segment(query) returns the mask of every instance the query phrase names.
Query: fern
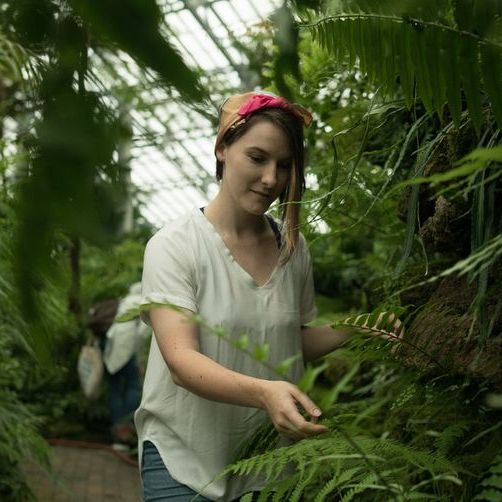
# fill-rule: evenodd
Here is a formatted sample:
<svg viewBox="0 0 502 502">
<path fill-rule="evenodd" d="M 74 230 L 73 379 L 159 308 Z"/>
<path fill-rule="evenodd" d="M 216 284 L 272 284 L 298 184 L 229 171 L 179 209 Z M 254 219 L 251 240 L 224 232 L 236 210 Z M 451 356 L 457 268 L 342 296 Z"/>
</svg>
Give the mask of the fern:
<svg viewBox="0 0 502 502">
<path fill-rule="evenodd" d="M 437 448 L 439 453 L 446 455 L 455 447 L 459 440 L 463 438 L 465 434 L 469 429 L 469 424 L 464 422 L 452 424 L 447 426 L 438 437 L 436 441 Z"/>
<path fill-rule="evenodd" d="M 488 94 L 498 124 L 502 126 L 502 41 L 497 36 L 500 25 L 499 8 L 494 4 L 485 3 L 479 10 L 488 18 L 492 29 L 486 29 L 481 36 L 473 25 L 461 27 L 459 19 L 447 23 L 444 18 L 440 21 L 423 17 L 425 0 L 413 4 L 406 3 L 401 9 L 394 4 L 387 11 L 377 3 L 361 5 L 360 9 L 353 8 L 346 2 L 340 2 L 342 9 L 334 15 L 323 17 L 301 26 L 308 27 L 316 41 L 339 60 L 346 56 L 352 61 L 358 59 L 361 70 L 387 93 L 393 94 L 396 78 L 400 78 L 402 90 L 408 106 L 412 105 L 416 94 L 423 102 L 428 112 L 442 114 L 446 102 L 456 124 L 460 125 L 461 103 L 461 90 L 465 92 L 469 112 L 478 135 L 484 118 L 479 92 L 482 88 Z M 455 9 L 459 2 L 452 2 Z M 412 7 L 414 12 L 407 12 Z"/>
<path fill-rule="evenodd" d="M 422 382 L 416 372 L 397 370 L 394 362 L 385 358 L 383 352 L 375 352 L 375 344 L 362 345 L 356 337 L 344 348 L 331 355 L 326 361 L 329 367 L 341 360 L 354 359 L 348 364 L 344 362 L 344 375 L 351 374 L 351 390 L 340 395 L 337 402 L 326 409 L 322 423 L 330 430 L 326 434 L 277 448 L 278 436 L 271 424 L 262 428 L 260 436 L 245 453 L 247 457 L 228 467 L 224 474 L 261 474 L 267 481 L 259 499 L 265 501 L 270 494 L 273 501 L 294 500 L 301 496 L 317 501 L 330 500 L 363 500 L 385 501 L 392 500 L 460 500 L 472 490 L 473 476 L 479 475 L 487 458 L 491 459 L 502 444 L 500 423 L 485 413 L 479 402 L 480 391 L 473 387 L 474 396 L 469 397 L 469 383 L 458 384 L 443 377 Z M 311 390 L 315 402 L 323 391 L 314 385 Z M 359 322 L 364 325 L 369 318 L 359 315 Z M 344 377 L 338 374 L 334 386 Z M 482 487 L 493 491 L 493 487 Z"/>
<path fill-rule="evenodd" d="M 348 485 L 349 489 L 343 496 L 340 502 L 349 502 L 353 500 L 355 496 L 359 494 L 371 486 L 373 486 L 376 481 L 376 475 L 372 473 L 365 478 L 360 481 L 356 486 L 352 487 Z"/>
<path fill-rule="evenodd" d="M 422 286 L 426 284 L 434 282 L 441 278 L 451 275 L 456 275 L 461 276 L 473 272 L 473 277 L 475 277 L 484 270 L 489 267 L 499 258 L 502 253 L 502 234 L 499 234 L 488 241 L 481 247 L 464 259 L 460 260 L 450 267 L 438 274 L 428 279 L 404 288 L 396 293 L 398 294 L 410 289 Z"/>
<path fill-rule="evenodd" d="M 402 313 L 403 309 L 395 309 L 395 311 L 382 312 L 376 311 L 372 313 L 360 314 L 356 316 L 352 316 L 342 321 L 337 322 L 332 325 L 333 329 L 340 328 L 358 328 L 361 333 L 368 333 L 392 340 L 397 343 L 402 343 L 411 347 L 415 350 L 420 352 L 425 356 L 439 368 L 446 370 L 444 364 L 417 344 L 403 336 L 404 332 L 404 325 L 401 324 L 396 330 L 395 320 L 400 313 Z"/>
<path fill-rule="evenodd" d="M 350 437 L 345 433 L 335 429 L 321 438 L 304 440 L 290 446 L 268 451 L 261 455 L 239 461 L 225 469 L 220 475 L 252 475 L 264 474 L 269 483 L 263 492 L 269 492 L 275 490 L 276 482 L 287 465 L 293 465 L 296 474 L 280 481 L 281 491 L 289 494 L 290 500 L 298 500 L 301 495 L 307 491 L 320 500 L 335 490 L 340 491 L 350 489 L 346 496 L 353 496 L 360 491 L 367 490 L 385 491 L 391 495 L 393 491 L 392 485 L 398 477 L 403 468 L 403 464 L 415 468 L 420 472 L 427 472 L 450 474 L 455 471 L 452 465 L 446 458 L 427 452 L 405 446 L 389 439 L 379 439 L 361 435 Z M 333 465 L 336 465 L 336 473 L 340 473 L 337 477 L 333 476 Z"/>
<path fill-rule="evenodd" d="M 502 455 L 498 455 L 494 460 L 488 471 L 479 485 L 480 490 L 473 499 L 474 501 L 478 501 L 498 502 L 502 501 Z"/>
<path fill-rule="evenodd" d="M 364 468 L 360 467 L 355 467 L 353 468 L 344 470 L 336 469 L 335 474 L 322 488 L 317 494 L 314 502 L 320 502 L 324 501 L 327 496 L 341 485 L 349 481 Z"/>
</svg>

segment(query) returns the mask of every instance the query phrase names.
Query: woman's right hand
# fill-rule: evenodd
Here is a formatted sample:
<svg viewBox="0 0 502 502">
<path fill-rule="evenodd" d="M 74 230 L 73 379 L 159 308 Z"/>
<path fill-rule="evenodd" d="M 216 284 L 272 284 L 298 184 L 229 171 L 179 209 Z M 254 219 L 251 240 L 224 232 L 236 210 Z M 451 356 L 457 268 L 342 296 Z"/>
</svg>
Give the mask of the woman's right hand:
<svg viewBox="0 0 502 502">
<path fill-rule="evenodd" d="M 263 402 L 264 408 L 269 415 L 277 431 L 281 434 L 293 439 L 301 439 L 320 434 L 329 431 L 326 427 L 316 423 L 321 414 L 320 410 L 312 400 L 296 386 L 288 382 L 282 381 L 267 380 L 263 382 Z M 311 417 L 310 421 L 305 419 L 298 410 L 298 406 L 304 409 Z"/>
</svg>

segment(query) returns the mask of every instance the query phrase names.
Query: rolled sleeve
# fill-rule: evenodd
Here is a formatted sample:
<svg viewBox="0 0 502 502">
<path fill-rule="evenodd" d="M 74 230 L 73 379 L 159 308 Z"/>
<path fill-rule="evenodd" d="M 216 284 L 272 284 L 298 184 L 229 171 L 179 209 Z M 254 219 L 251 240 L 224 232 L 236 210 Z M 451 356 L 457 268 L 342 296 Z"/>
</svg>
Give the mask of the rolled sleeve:
<svg viewBox="0 0 502 502">
<path fill-rule="evenodd" d="M 164 304 L 184 308 L 196 313 L 198 309 L 196 298 L 196 288 L 194 283 L 193 262 L 191 254 L 175 232 L 171 235 L 161 230 L 151 238 L 145 249 L 142 282 L 142 294 L 141 303 L 142 311 L 141 318 L 149 324 L 148 306 L 152 304 Z"/>
</svg>

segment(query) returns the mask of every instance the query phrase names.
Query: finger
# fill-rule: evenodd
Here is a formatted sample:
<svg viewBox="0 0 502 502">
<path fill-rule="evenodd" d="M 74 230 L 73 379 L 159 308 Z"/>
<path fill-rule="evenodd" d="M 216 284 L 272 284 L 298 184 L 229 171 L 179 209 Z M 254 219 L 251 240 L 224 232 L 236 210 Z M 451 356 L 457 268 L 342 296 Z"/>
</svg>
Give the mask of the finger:
<svg viewBox="0 0 502 502">
<path fill-rule="evenodd" d="M 320 424 L 314 424 L 310 422 L 305 421 L 305 424 L 298 430 L 307 437 L 318 435 L 323 433 L 328 432 L 329 429 L 325 426 Z"/>
<path fill-rule="evenodd" d="M 318 425 L 311 427 L 309 426 L 315 425 L 308 422 L 304 420 L 304 423 L 298 427 L 292 424 L 288 426 L 276 427 L 279 433 L 288 437 L 294 439 L 298 440 L 317 435 L 327 432 L 328 430 L 326 427 Z"/>
<path fill-rule="evenodd" d="M 295 427 L 291 424 L 281 424 L 283 425 L 276 424 L 275 426 L 277 431 L 282 435 L 292 439 L 299 440 L 307 437 L 307 434 L 302 432 Z"/>
<path fill-rule="evenodd" d="M 296 406 L 294 406 L 286 412 L 283 416 L 280 424 L 290 432 L 302 437 L 305 437 L 320 434 L 328 431 L 328 429 L 323 425 L 318 424 L 312 421 L 307 421 L 299 412 Z M 317 415 L 311 415 L 311 419 L 317 421 L 318 417 Z"/>
<path fill-rule="evenodd" d="M 294 388 L 293 396 L 295 399 L 308 414 L 312 417 L 318 418 L 322 415 L 321 411 L 317 405 L 305 394 L 298 389 Z"/>
<path fill-rule="evenodd" d="M 313 420 L 317 421 L 318 417 L 314 416 L 311 416 L 311 421 L 307 421 L 296 409 L 287 417 L 287 424 L 288 428 L 305 437 L 319 434 L 329 431 L 324 425 L 318 424 L 312 421 Z"/>
<path fill-rule="evenodd" d="M 293 431 L 286 427 L 282 426 L 280 426 L 276 424 L 275 427 L 277 431 L 279 434 L 292 439 L 296 439 L 294 431 Z"/>
</svg>

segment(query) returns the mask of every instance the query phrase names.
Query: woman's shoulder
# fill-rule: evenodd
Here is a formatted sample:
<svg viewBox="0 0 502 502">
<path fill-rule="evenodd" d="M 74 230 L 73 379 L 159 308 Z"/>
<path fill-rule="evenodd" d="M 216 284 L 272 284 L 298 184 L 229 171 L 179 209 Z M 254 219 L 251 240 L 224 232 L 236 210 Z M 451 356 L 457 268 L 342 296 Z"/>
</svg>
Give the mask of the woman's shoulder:
<svg viewBox="0 0 502 502">
<path fill-rule="evenodd" d="M 195 216 L 195 210 L 191 210 L 167 222 L 151 236 L 148 242 L 148 246 L 152 242 L 156 243 L 169 242 L 174 243 L 178 241 L 185 242 L 190 238 L 196 227 Z"/>
<path fill-rule="evenodd" d="M 146 246 L 145 255 L 150 256 L 155 255 L 159 256 L 172 255 L 180 258 L 188 253 L 190 248 L 197 244 L 197 226 L 195 209 L 179 216 L 168 222 L 154 234 L 150 238 Z"/>
</svg>

